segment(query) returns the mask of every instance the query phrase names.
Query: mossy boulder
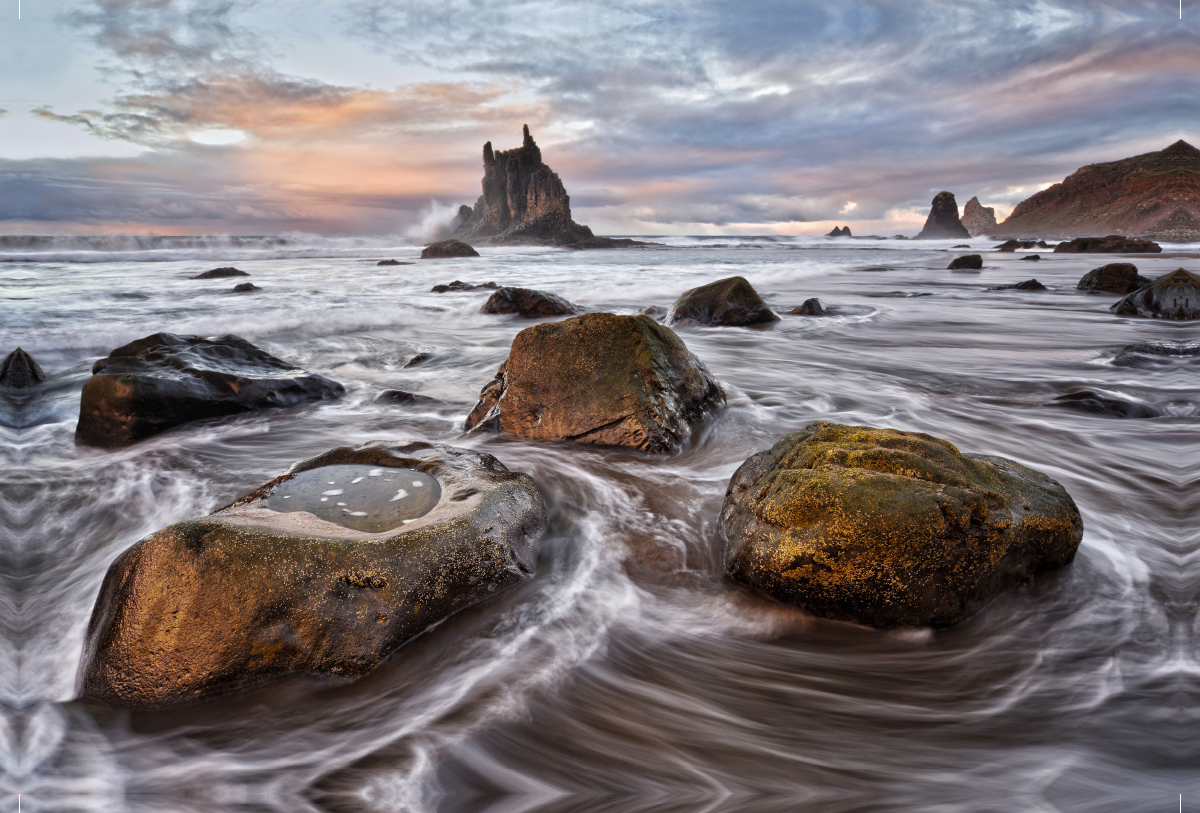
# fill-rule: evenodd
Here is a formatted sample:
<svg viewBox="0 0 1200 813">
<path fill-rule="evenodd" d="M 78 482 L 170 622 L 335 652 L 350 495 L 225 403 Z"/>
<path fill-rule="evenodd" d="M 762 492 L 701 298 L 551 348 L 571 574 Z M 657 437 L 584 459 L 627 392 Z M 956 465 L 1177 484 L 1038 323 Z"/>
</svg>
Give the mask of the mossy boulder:
<svg viewBox="0 0 1200 813">
<path fill-rule="evenodd" d="M 747 326 L 779 321 L 779 317 L 767 306 L 753 286 L 743 277 L 735 276 L 687 290 L 675 301 L 667 315 L 666 321 L 668 325 Z"/>
<path fill-rule="evenodd" d="M 339 448 L 294 465 L 287 473 L 209 516 L 176 523 L 136 543 L 109 567 L 89 624 L 78 684 L 80 696 L 116 707 L 165 707 L 189 703 L 288 675 L 306 674 L 351 678 L 365 674 L 400 645 L 454 613 L 530 576 L 534 565 L 533 544 L 544 531 L 546 511 L 530 476 L 510 471 L 489 454 L 411 440 Z"/>
<path fill-rule="evenodd" d="M 675 333 L 649 317 L 591 313 L 558 322 L 540 324 L 521 331 L 513 341 L 509 357 L 480 394 L 480 399 L 466 420 L 467 431 L 495 430 L 537 440 L 569 440 L 581 443 L 626 446 L 652 452 L 668 451 L 680 445 L 707 409 L 724 403 L 724 393 L 702 362 L 691 353 Z"/>
<path fill-rule="evenodd" d="M 952 625 L 972 614 L 1004 590 L 1030 579 L 1038 571 L 1058 568 L 1072 561 L 1084 532 L 1079 511 L 1063 487 L 1045 475 L 1002 457 L 962 455 L 952 444 L 926 434 L 819 422 L 779 440 L 771 449 L 752 456 L 733 474 L 719 521 L 726 540 L 724 567 L 731 578 L 818 615 L 884 628 Z"/>
</svg>

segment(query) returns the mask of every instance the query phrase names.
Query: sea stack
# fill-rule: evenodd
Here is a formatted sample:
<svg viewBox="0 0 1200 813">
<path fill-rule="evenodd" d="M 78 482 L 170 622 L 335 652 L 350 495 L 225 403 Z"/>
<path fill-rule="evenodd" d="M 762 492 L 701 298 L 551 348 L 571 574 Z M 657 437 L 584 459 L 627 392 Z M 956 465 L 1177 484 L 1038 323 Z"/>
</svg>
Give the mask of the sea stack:
<svg viewBox="0 0 1200 813">
<path fill-rule="evenodd" d="M 982 235 L 991 234 L 997 227 L 994 208 L 982 206 L 977 197 L 972 197 L 964 207 L 961 222 L 972 237 Z"/>
<path fill-rule="evenodd" d="M 482 193 L 473 209 L 461 206 L 457 218 L 461 221 L 451 237 L 471 244 L 488 243 L 499 245 L 554 245 L 575 248 L 604 248 L 636 244 L 630 240 L 613 240 L 594 236 L 588 227 L 572 221 L 569 197 L 558 175 L 543 162 L 540 150 L 525 124 L 522 146 L 508 151 L 494 151 L 490 141 L 483 146 L 484 176 L 482 182 Z"/>
<path fill-rule="evenodd" d="M 1019 204 L 994 233 L 1015 236 L 1059 236 L 1064 237 L 1118 235 L 1134 236 L 1169 242 L 1190 242 L 1200 240 L 1200 150 L 1181 140 L 1164 149 L 1113 162 L 1084 166 L 1061 182 L 1037 193 Z"/>
<path fill-rule="evenodd" d="M 914 239 L 949 239 L 968 238 L 972 236 L 963 225 L 959 217 L 958 208 L 953 194 L 947 191 L 942 191 L 933 199 L 930 213 L 923 229 Z"/>
</svg>

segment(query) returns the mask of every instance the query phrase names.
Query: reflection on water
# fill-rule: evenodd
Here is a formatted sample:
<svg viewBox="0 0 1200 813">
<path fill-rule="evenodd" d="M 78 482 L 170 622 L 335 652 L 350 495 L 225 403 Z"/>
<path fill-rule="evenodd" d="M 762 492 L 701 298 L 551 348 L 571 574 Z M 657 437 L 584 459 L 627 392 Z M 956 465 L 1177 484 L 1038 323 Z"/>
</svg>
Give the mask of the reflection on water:
<svg viewBox="0 0 1200 813">
<path fill-rule="evenodd" d="M 265 290 L 251 301 L 189 277 L 213 265 L 205 247 L 172 246 L 166 261 L 12 262 L 0 265 L 0 354 L 22 345 L 49 375 L 0 435 L 0 804 L 22 792 L 25 811 L 396 810 L 561 811 L 1167 810 L 1200 793 L 1200 670 L 1197 648 L 1200 387 L 1194 377 L 1194 326 L 1112 316 L 1110 299 L 1073 288 L 1094 263 L 1078 255 L 1044 255 L 1037 274 L 1049 291 L 986 290 L 1026 279 L 1020 254 L 988 255 L 980 275 L 947 272 L 949 243 L 719 239 L 621 251 L 485 250 L 484 257 L 381 269 L 357 250 L 258 259 L 221 246 Z M 276 476 L 294 462 L 338 446 L 409 436 L 483 449 L 538 480 L 551 515 L 535 579 L 448 620 L 350 687 L 301 678 L 189 710 L 131 715 L 70 702 L 84 628 L 108 562 L 137 539 L 170 523 L 211 512 Z M 930 432 L 969 452 L 1010 456 L 1063 482 L 1082 510 L 1087 534 L 1073 566 L 1009 593 L 952 630 L 883 633 L 810 617 L 725 583 L 715 522 L 730 474 L 748 456 L 816 418 Z M 527 321 L 476 313 L 489 291 L 430 293 L 434 283 L 489 280 L 550 290 L 591 309 L 627 313 L 669 304 L 684 288 L 739 273 L 781 314 L 818 296 L 833 316 L 791 316 L 762 329 L 680 329 L 680 335 L 725 386 L 730 400 L 678 454 L 658 458 L 624 450 L 461 435 L 462 420 Z M 239 333 L 275 355 L 347 385 L 342 400 L 185 426 L 118 452 L 74 447 L 79 390 L 95 357 L 157 330 L 208 335 Z M 340 513 L 367 510 L 347 497 L 368 473 L 313 482 L 315 504 Z M 397 405 L 373 402 L 389 387 L 436 399 Z M 415 486 L 391 483 L 377 501 L 417 499 Z M 1147 277 L 1179 267 L 1170 258 L 1137 260 Z"/>
</svg>

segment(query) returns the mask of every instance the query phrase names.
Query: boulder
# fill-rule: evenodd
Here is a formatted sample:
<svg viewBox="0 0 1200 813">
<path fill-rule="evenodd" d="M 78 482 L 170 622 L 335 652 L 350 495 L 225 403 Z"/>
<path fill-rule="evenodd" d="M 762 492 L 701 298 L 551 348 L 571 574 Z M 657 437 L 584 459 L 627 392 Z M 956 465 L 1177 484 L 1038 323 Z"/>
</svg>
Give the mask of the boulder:
<svg viewBox="0 0 1200 813">
<path fill-rule="evenodd" d="M 939 239 L 970 238 L 970 234 L 960 221 L 956 202 L 953 194 L 947 191 L 942 191 L 934 198 L 931 205 L 931 210 L 923 229 L 914 239 Z"/>
<path fill-rule="evenodd" d="M 17 347 L 0 362 L 0 386 L 15 389 L 22 389 L 31 387 L 45 380 L 45 373 L 33 357 L 21 348 Z"/>
<path fill-rule="evenodd" d="M 493 282 L 488 282 L 480 284 L 470 284 L 455 280 L 448 284 L 443 284 L 435 285 L 430 292 L 438 293 L 442 293 L 454 291 L 470 291 L 482 289 L 496 290 L 499 286 Z"/>
<path fill-rule="evenodd" d="M 388 389 L 380 392 L 374 399 L 374 403 L 402 404 L 409 405 L 432 404 L 438 403 L 437 399 L 398 389 Z"/>
<path fill-rule="evenodd" d="M 961 222 L 971 236 L 983 235 L 994 231 L 997 227 L 994 208 L 982 206 L 977 197 L 972 197 L 964 206 Z"/>
<path fill-rule="evenodd" d="M 378 266 L 396 266 L 413 264 L 409 262 L 404 262 L 398 261 L 394 259 L 387 259 L 379 261 L 375 264 Z"/>
<path fill-rule="evenodd" d="M 476 257 L 480 256 L 476 250 L 468 244 L 456 239 L 449 239 L 428 245 L 421 251 L 420 259 L 460 258 L 465 257 Z"/>
<path fill-rule="evenodd" d="M 952 625 L 973 614 L 1004 590 L 1028 580 L 1038 571 L 1058 568 L 1072 561 L 1084 531 L 1078 509 L 1062 486 L 1047 476 L 1005 458 L 962 454 L 950 443 L 922 433 L 818 422 L 783 438 L 770 449 L 752 456 L 733 474 L 719 519 L 725 541 L 724 565 L 730 578 L 818 615 L 884 628 Z"/>
<path fill-rule="evenodd" d="M 950 270 L 957 270 L 964 269 L 977 270 L 983 267 L 982 255 L 977 254 L 965 255 L 956 258 L 946 267 Z"/>
<path fill-rule="evenodd" d="M 214 279 L 236 277 L 249 276 L 249 274 L 234 267 L 220 267 L 204 272 L 193 277 L 190 279 Z"/>
<path fill-rule="evenodd" d="M 789 311 L 789 315 L 818 316 L 828 316 L 829 312 L 819 298 L 810 298 L 800 306 Z"/>
<path fill-rule="evenodd" d="M 241 293 L 261 291 L 263 289 L 251 283 L 247 282 L 236 285 L 232 290 L 233 293 Z"/>
<path fill-rule="evenodd" d="M 1090 390 L 1082 390 L 1059 396 L 1054 399 L 1051 405 L 1070 409 L 1076 411 L 1105 416 L 1132 419 L 1159 417 L 1162 413 L 1153 407 L 1143 403 Z"/>
<path fill-rule="evenodd" d="M 594 312 L 562 321 L 539 324 L 521 331 L 514 339 L 508 359 L 481 392 L 479 401 L 465 422 L 468 431 L 498 431 L 538 440 L 566 440 L 590 444 L 627 446 L 649 452 L 665 452 L 682 444 L 707 409 L 724 403 L 724 391 L 673 331 L 645 315 L 630 316 Z"/>
<path fill-rule="evenodd" d="M 1121 299 L 1109 308 L 1118 315 L 1131 315 L 1179 321 L 1200 319 L 1200 277 L 1181 268 L 1153 281 Z"/>
<path fill-rule="evenodd" d="M 1059 243 L 1054 249 L 1054 253 L 1161 253 L 1162 249 L 1158 244 L 1152 241 L 1131 238 L 1119 235 L 1111 235 L 1104 237 L 1081 237 Z"/>
<path fill-rule="evenodd" d="M 531 289 L 507 287 L 499 287 L 489 298 L 480 309 L 480 313 L 489 314 L 517 314 L 524 317 L 549 317 L 581 313 L 583 309 L 552 293 Z"/>
<path fill-rule="evenodd" d="M 778 321 L 779 317 L 766 305 L 757 292 L 745 278 L 738 276 L 724 279 L 685 291 L 675 302 L 668 313 L 666 321 L 667 325 L 692 324 L 718 326 L 743 326 L 767 323 Z"/>
<path fill-rule="evenodd" d="M 293 406 L 308 401 L 337 397 L 345 391 L 341 384 L 305 371 L 268 354 L 236 335 L 209 338 L 158 333 L 116 349 L 93 365 L 93 375 L 83 385 L 80 414 L 75 436 L 77 443 L 107 448 L 124 446 L 190 421 L 233 415 L 264 408 Z"/>
<path fill-rule="evenodd" d="M 138 542 L 113 561 L 102 584 L 89 624 L 78 681 L 79 696 L 114 707 L 155 708 L 183 705 L 290 675 L 314 675 L 353 679 L 368 672 L 397 647 L 455 613 L 529 577 L 535 564 L 533 545 L 545 528 L 545 511 L 537 487 L 528 475 L 509 471 L 491 455 L 412 439 L 339 448 L 293 465 L 288 472 L 211 515 L 176 523 Z"/>
<path fill-rule="evenodd" d="M 432 351 L 422 351 L 417 354 L 408 361 L 404 366 L 404 368 L 409 368 L 418 366 L 430 360 L 433 356 Z"/>
<path fill-rule="evenodd" d="M 1021 257 L 1022 261 L 1040 261 L 1041 259 L 1040 255 L 1036 254 L 1031 254 L 1022 258 Z"/>
<path fill-rule="evenodd" d="M 1140 275 L 1136 266 L 1130 263 L 1112 263 L 1092 270 L 1083 276 L 1076 287 L 1081 290 L 1125 295 L 1133 292 L 1139 288 L 1150 283 L 1150 280 Z"/>
<path fill-rule="evenodd" d="M 1031 279 L 1011 285 L 999 286 L 992 288 L 987 290 L 1029 290 L 1042 291 L 1048 289 L 1036 279 Z"/>
</svg>

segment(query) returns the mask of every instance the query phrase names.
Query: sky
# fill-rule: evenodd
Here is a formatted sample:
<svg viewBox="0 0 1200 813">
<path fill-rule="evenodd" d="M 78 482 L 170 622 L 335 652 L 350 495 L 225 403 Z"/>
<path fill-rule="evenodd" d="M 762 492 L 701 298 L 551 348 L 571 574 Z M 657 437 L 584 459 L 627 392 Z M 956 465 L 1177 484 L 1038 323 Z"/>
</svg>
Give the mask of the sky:
<svg viewBox="0 0 1200 813">
<path fill-rule="evenodd" d="M 999 2 L 908 0 L 343 0 L 0 0 L 0 233 L 314 234 L 420 235 L 480 194 L 482 144 L 516 148 L 526 123 L 570 194 L 574 218 L 600 234 L 816 234 L 846 224 L 857 234 L 916 233 L 936 192 L 949 189 L 962 205 L 974 195 L 1004 218 L 1015 204 L 1084 165 L 1160 149 L 1181 138 L 1200 145 L 1200 0 L 1164 0 L 1048 0 Z"/>
</svg>

